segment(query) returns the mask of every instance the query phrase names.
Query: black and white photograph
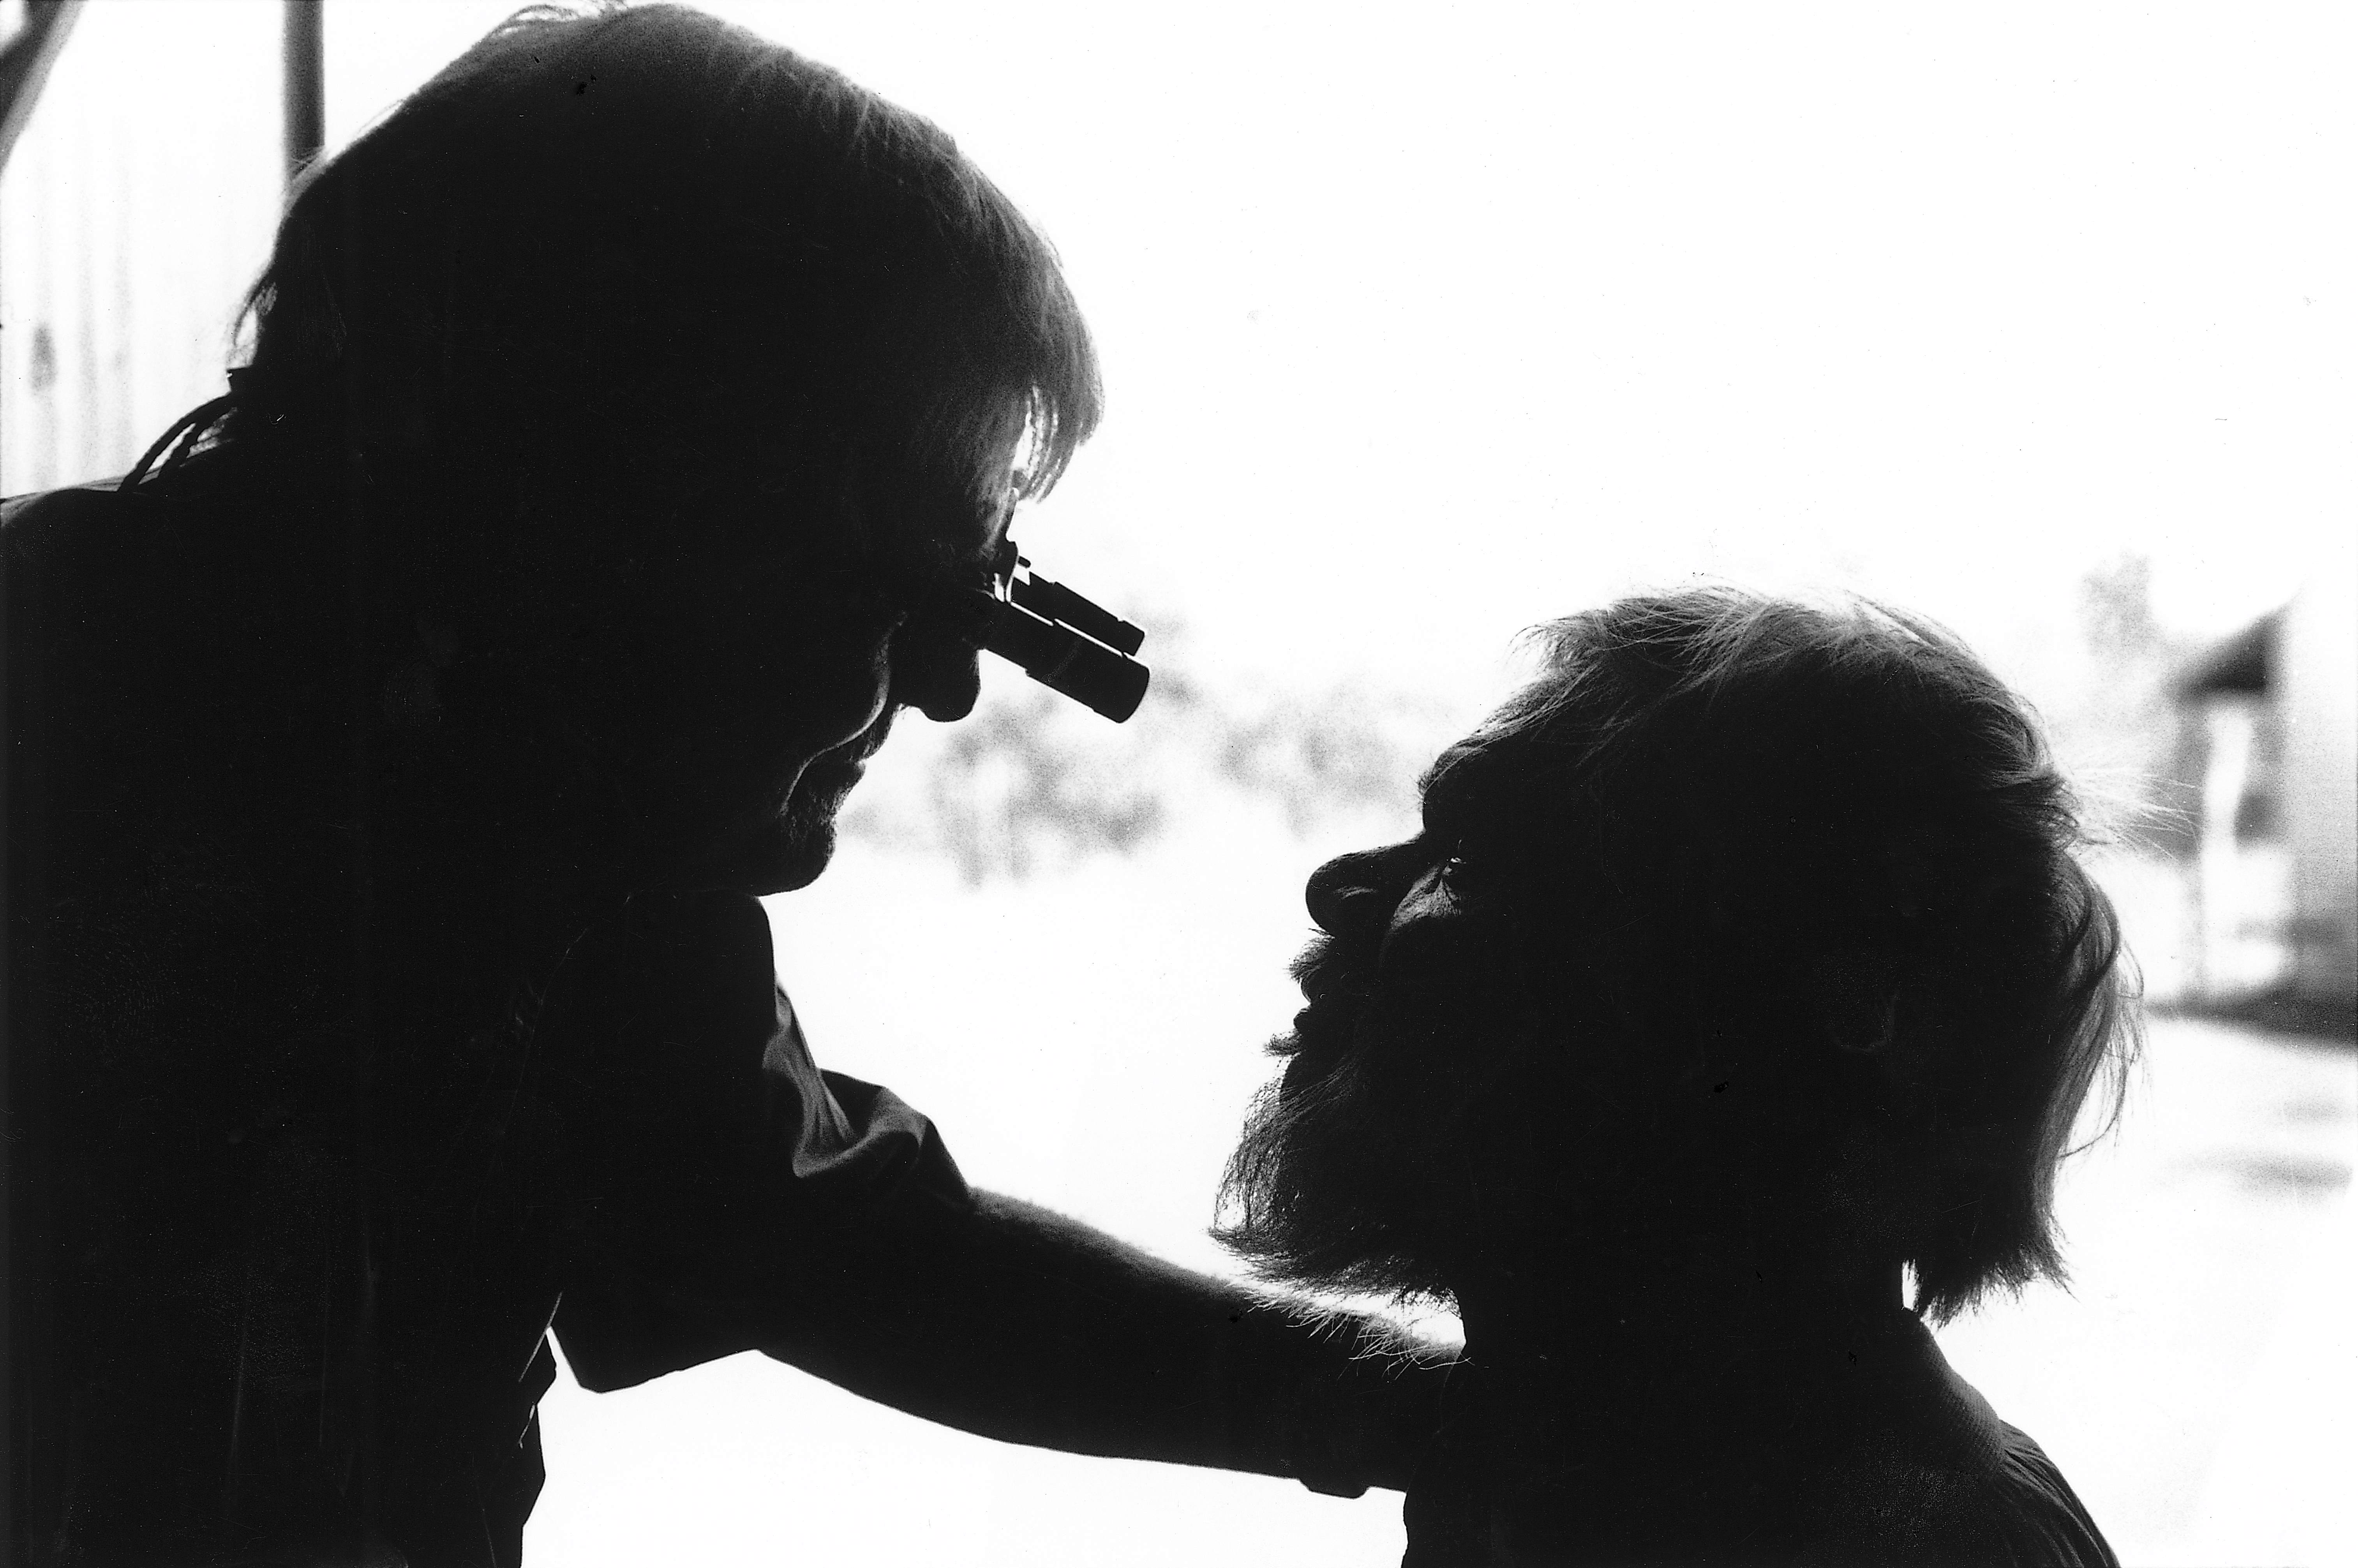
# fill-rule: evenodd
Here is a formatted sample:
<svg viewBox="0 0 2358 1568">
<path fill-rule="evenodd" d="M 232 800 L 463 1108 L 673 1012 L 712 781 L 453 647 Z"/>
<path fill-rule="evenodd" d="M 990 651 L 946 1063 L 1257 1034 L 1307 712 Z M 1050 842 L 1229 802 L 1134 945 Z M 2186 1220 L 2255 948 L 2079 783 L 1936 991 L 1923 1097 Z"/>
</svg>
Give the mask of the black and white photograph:
<svg viewBox="0 0 2358 1568">
<path fill-rule="evenodd" d="M 0 0 L 0 1562 L 33 1568 L 892 1568 L 2358 1567 L 2358 16 L 2345 7 L 965 0 Z"/>
</svg>

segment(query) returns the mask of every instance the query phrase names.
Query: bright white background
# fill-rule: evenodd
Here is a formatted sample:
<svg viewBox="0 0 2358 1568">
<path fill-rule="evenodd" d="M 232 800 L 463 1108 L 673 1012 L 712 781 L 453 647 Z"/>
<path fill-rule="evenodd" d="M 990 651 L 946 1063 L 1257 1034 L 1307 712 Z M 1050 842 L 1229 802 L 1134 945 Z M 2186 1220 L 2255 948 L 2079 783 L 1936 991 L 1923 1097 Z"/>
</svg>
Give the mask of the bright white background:
<svg viewBox="0 0 2358 1568">
<path fill-rule="evenodd" d="M 2153 557 L 2165 611 L 2223 631 L 2282 599 L 2313 535 L 2353 527 L 2353 77 L 2358 27 L 2343 7 L 1194 5 L 740 4 L 708 6 L 827 61 L 946 127 L 1057 243 L 1103 349 L 1111 410 L 1101 436 L 1028 533 L 1081 583 L 1123 586 L 1190 621 L 1199 662 L 1255 667 L 1490 670 L 1511 631 L 1621 588 L 1700 571 L 1869 588 L 1976 631 L 2125 548 Z M 348 135 L 506 5 L 340 3 L 329 30 L 330 140 Z"/>
</svg>

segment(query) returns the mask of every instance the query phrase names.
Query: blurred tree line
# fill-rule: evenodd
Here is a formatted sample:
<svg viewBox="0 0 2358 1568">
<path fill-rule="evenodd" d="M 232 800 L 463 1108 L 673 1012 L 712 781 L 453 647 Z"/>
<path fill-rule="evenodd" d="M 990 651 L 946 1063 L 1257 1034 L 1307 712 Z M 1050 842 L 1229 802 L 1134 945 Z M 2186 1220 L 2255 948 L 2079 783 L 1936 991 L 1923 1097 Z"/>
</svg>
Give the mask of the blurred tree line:
<svg viewBox="0 0 2358 1568">
<path fill-rule="evenodd" d="M 1021 878 L 1093 854 L 1128 854 L 1157 838 L 1206 801 L 1220 797 L 1254 802 L 1277 813 L 1297 836 L 1339 816 L 1413 816 L 1416 777 L 1462 727 L 1462 717 L 1438 697 L 1347 681 L 1321 690 L 1217 689 L 1196 679 L 1185 666 L 1184 638 L 1168 626 L 1153 630 L 1154 676 L 1147 700 L 1130 721 L 1118 727 L 1038 687 L 987 696 L 966 722 L 941 728 L 911 725 L 879 761 L 844 820 L 848 833 L 897 849 L 938 854 L 953 861 L 970 883 L 1002 876 Z"/>
<path fill-rule="evenodd" d="M 1341 816 L 1413 818 L 1416 779 L 1440 750 L 1462 734 L 1474 715 L 1434 695 L 1348 680 L 1317 689 L 1210 686 L 1189 670 L 1183 629 L 1167 624 L 1152 629 L 1154 682 L 1138 715 L 1118 728 L 1041 687 L 1027 685 L 987 696 L 968 720 L 948 727 L 909 724 L 879 761 L 845 818 L 846 831 L 872 842 L 948 859 L 969 882 L 1030 876 L 1095 854 L 1130 854 L 1163 834 L 1208 800 L 1241 798 L 1274 811 L 1297 836 Z M 2201 765 L 2200 731 L 2184 721 L 2176 682 L 2201 643 L 2169 629 L 2154 614 L 2149 563 L 2128 555 L 2085 574 L 2066 608 L 2039 615 L 2039 635 L 2009 663 L 2034 696 L 2065 771 L 2082 785 L 2096 827 L 2131 851 L 2173 858 L 2192 852 Z"/>
</svg>

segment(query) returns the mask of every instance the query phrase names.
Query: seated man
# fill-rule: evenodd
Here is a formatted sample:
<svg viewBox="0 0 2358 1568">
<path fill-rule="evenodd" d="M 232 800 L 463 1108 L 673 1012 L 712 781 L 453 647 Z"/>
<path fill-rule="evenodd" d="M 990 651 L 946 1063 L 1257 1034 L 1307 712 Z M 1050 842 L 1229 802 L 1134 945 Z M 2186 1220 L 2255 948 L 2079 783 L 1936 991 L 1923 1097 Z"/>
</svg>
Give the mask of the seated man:
<svg viewBox="0 0 2358 1568">
<path fill-rule="evenodd" d="M 2055 1170 L 2091 1083 L 2109 1064 L 2115 1090 L 2136 1042 L 2112 908 L 2071 855 L 2081 827 L 2026 707 L 1949 634 L 1881 610 L 1827 611 L 1725 590 L 1629 600 L 1547 628 L 1544 674 L 1430 770 L 1415 838 L 1333 860 L 1312 876 L 1307 903 L 1324 935 L 1295 966 L 1309 1004 L 1272 1048 L 1287 1065 L 1259 1102 L 1227 1176 L 1222 1238 L 1271 1278 L 1453 1301 L 1466 1333 L 1441 1433 L 1408 1495 L 1409 1563 L 2112 1563 L 2115 1558 L 2055 1465 L 1946 1366 L 1928 1329 L 1997 1290 L 2062 1273 L 2050 1206 Z"/>
</svg>

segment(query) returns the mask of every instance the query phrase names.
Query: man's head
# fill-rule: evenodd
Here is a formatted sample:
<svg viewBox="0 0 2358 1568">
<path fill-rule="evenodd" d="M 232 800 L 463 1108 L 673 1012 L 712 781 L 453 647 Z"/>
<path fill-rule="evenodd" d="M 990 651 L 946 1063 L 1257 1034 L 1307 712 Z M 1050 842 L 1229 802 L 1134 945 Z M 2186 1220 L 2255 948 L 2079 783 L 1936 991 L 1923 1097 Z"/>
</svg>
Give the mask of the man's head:
<svg viewBox="0 0 2358 1568">
<path fill-rule="evenodd" d="M 1227 1239 L 1275 1273 L 1342 1287 L 1448 1292 L 1532 1255 L 1676 1259 L 1768 1240 L 1815 1256 L 1841 1247 L 1917 1270 L 1920 1305 L 1937 1315 L 2060 1266 L 2049 1213 L 2053 1168 L 2094 1076 L 2134 1044 L 2119 998 L 2117 933 L 2108 903 L 2071 856 L 2080 834 L 2071 803 L 2023 706 L 1953 639 L 1926 623 L 1877 610 L 1832 612 L 1721 590 L 1627 600 L 1544 629 L 1545 671 L 1426 775 L 1422 833 L 1405 844 L 1336 860 L 1312 877 L 1309 907 L 1325 935 L 1296 966 L 1310 1004 L 1275 1049 L 1288 1065 L 1260 1103 L 1228 1173 Z"/>
<path fill-rule="evenodd" d="M 979 579 L 1013 503 L 1048 490 L 1098 416 L 1095 360 L 1085 328 L 1046 243 L 940 130 L 816 63 L 693 11 L 659 5 L 579 14 L 536 6 L 497 29 L 302 185 L 251 301 L 255 347 L 222 444 L 333 457 L 360 501 L 346 506 L 384 635 L 397 645 L 420 623 L 443 630 L 458 658 L 501 670 L 502 719 L 561 729 L 628 813 L 682 855 L 721 855 L 706 874 L 768 888 L 806 881 L 826 860 L 827 816 L 898 706 L 954 719 L 974 700 L 973 649 L 926 626 L 921 611 L 944 584 Z"/>
</svg>

